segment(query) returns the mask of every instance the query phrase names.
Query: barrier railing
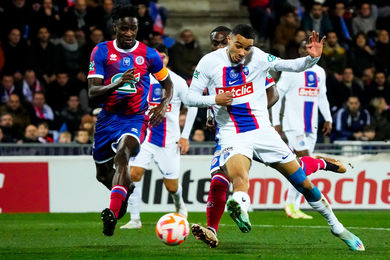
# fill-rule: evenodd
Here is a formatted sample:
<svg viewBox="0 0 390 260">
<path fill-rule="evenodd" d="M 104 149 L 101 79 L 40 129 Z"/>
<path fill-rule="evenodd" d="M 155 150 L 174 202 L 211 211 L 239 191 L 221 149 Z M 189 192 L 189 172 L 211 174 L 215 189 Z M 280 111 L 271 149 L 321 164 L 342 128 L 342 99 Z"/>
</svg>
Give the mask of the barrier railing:
<svg viewBox="0 0 390 260">
<path fill-rule="evenodd" d="M 92 155 L 92 145 L 89 144 L 85 145 L 72 143 L 70 144 L 18 144 L 0 143 L 0 156 L 34 156 L 57 155 Z M 363 154 L 381 154 L 383 153 L 390 154 L 390 142 L 382 141 L 367 142 L 359 141 L 337 141 L 333 143 L 326 144 L 322 143 L 317 143 L 315 149 L 315 153 L 323 153 L 336 155 L 353 156 Z M 212 155 L 214 152 L 215 142 L 205 142 L 199 143 L 191 142 L 190 146 L 189 155 Z"/>
</svg>

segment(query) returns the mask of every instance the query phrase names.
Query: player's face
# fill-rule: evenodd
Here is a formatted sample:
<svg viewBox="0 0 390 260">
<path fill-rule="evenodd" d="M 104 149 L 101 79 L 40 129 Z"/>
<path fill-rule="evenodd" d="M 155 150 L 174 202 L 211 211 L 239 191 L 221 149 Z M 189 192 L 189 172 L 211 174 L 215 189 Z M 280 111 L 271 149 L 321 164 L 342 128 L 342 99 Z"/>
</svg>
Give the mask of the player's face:
<svg viewBox="0 0 390 260">
<path fill-rule="evenodd" d="M 214 51 L 218 49 L 226 47 L 228 43 L 227 37 L 229 33 L 227 32 L 223 32 L 223 31 L 221 32 L 214 32 L 211 34 L 211 38 L 212 50 Z"/>
<path fill-rule="evenodd" d="M 227 37 L 228 41 L 228 52 L 230 59 L 233 63 L 238 63 L 242 61 L 249 53 L 250 52 L 252 47 L 253 47 L 254 41 L 253 39 L 248 39 L 244 37 L 239 34 L 235 35 L 230 35 Z"/>
<path fill-rule="evenodd" d="M 115 29 L 118 45 L 118 47 L 122 49 L 128 49 L 132 48 L 135 44 L 136 40 L 136 36 L 138 31 L 138 21 L 136 18 L 132 17 L 126 17 L 124 18 L 120 18 L 116 23 L 114 26 L 114 31 Z"/>
<path fill-rule="evenodd" d="M 167 54 L 163 52 L 160 53 L 160 54 L 163 58 L 163 63 L 165 67 L 166 67 L 169 61 L 169 58 Z"/>
</svg>

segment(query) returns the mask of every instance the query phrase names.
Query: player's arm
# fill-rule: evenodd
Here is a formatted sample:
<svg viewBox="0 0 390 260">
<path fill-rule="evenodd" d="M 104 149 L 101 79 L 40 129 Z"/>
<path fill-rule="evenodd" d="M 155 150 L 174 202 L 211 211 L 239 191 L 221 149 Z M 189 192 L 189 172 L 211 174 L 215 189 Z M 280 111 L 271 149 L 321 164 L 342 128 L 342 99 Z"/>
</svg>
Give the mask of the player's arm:
<svg viewBox="0 0 390 260">
<path fill-rule="evenodd" d="M 313 32 L 309 39 L 308 44 L 306 44 L 306 49 L 309 55 L 308 56 L 295 59 L 284 60 L 279 58 L 274 57 L 274 56 L 269 54 L 267 58 L 268 62 L 268 68 L 275 71 L 283 71 L 300 72 L 312 67 L 318 62 L 321 56 L 323 47 L 323 43 L 325 39 L 325 36 L 319 42 L 319 33 Z"/>
<path fill-rule="evenodd" d="M 278 100 L 279 99 L 279 95 L 273 78 L 272 77 L 269 73 L 267 73 L 266 82 L 265 82 L 267 98 L 267 103 L 268 103 L 267 107 L 268 109 L 272 107 Z"/>
<path fill-rule="evenodd" d="M 188 151 L 190 146 L 189 145 L 189 138 L 198 110 L 198 108 L 196 107 L 188 107 L 185 124 L 181 134 L 181 137 L 178 145 L 180 145 L 181 149 L 181 154 L 186 154 Z"/>
<path fill-rule="evenodd" d="M 320 88 L 320 93 L 318 99 L 318 105 L 320 112 L 323 116 L 325 120 L 325 122 L 323 126 L 322 131 L 324 135 L 328 135 L 331 133 L 332 129 L 332 118 L 330 110 L 330 106 L 327 98 L 326 91 L 327 93 L 326 85 L 325 76 L 326 78 L 325 72 L 321 75 L 323 79 Z"/>
</svg>

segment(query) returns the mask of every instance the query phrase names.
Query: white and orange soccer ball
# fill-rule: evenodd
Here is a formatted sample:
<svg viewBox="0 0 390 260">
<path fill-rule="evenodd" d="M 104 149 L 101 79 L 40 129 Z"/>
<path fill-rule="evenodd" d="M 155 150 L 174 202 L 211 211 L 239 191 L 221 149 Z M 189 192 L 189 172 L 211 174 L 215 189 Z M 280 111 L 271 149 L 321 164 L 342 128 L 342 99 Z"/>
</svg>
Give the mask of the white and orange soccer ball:
<svg viewBox="0 0 390 260">
<path fill-rule="evenodd" d="M 177 213 L 170 213 L 165 215 L 160 218 L 156 225 L 156 233 L 159 239 L 164 243 L 171 246 L 178 245 L 184 242 L 187 237 L 189 233 L 189 225 L 187 219 L 181 215 Z"/>
</svg>

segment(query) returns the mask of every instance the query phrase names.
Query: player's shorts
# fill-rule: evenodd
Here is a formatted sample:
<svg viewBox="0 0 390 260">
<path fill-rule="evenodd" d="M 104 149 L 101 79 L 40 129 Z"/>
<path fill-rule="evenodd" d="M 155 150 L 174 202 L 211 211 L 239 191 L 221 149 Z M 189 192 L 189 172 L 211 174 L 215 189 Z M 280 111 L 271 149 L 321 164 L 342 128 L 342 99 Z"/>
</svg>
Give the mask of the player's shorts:
<svg viewBox="0 0 390 260">
<path fill-rule="evenodd" d="M 177 143 L 173 143 L 169 144 L 165 147 L 160 147 L 155 145 L 148 142 L 144 142 L 141 146 L 141 149 L 137 156 L 132 158 L 129 162 L 129 165 L 139 167 L 146 169 L 153 160 L 155 161 L 162 174 L 165 179 L 178 179 L 180 172 L 180 151 L 177 146 Z"/>
<path fill-rule="evenodd" d="M 141 144 L 145 138 L 148 121 L 148 117 L 145 115 L 131 115 L 115 114 L 103 110 L 99 113 L 95 128 L 93 148 L 93 158 L 96 163 L 104 163 L 112 159 L 115 155 L 117 145 L 122 138 L 127 135 L 133 136 Z"/>
<path fill-rule="evenodd" d="M 293 150 L 298 151 L 308 150 L 310 152 L 308 153 L 313 153 L 317 137 L 317 133 L 303 133 L 293 130 L 289 130 L 284 132 L 285 135 L 288 141 L 288 144 Z"/>
<path fill-rule="evenodd" d="M 220 160 L 220 166 L 222 166 L 233 156 L 237 154 L 241 154 L 252 160 L 254 155 L 262 162 L 266 164 L 275 163 L 287 163 L 296 159 L 295 154 L 290 149 L 273 127 L 262 127 L 262 128 L 242 133 L 221 136 L 220 141 L 221 148 L 222 150 Z"/>
</svg>

